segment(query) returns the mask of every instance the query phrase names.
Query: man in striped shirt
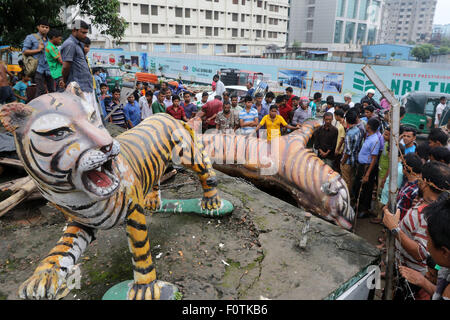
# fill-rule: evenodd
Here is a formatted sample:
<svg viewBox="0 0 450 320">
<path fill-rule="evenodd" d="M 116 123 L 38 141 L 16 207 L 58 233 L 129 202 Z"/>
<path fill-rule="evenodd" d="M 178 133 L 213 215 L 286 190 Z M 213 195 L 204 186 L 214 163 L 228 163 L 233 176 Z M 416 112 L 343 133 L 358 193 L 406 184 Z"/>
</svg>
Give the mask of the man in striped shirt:
<svg viewBox="0 0 450 320">
<path fill-rule="evenodd" d="M 409 210 L 404 218 L 400 222 L 400 208 L 395 215 L 391 214 L 385 206 L 384 213 L 383 223 L 396 237 L 397 262 L 398 260 L 400 265 L 405 266 L 421 273 L 424 275 L 427 271 L 426 259 L 428 255 L 427 246 L 427 242 L 428 238 L 426 233 L 427 225 L 423 212 L 426 207 L 438 199 L 444 190 L 449 190 L 450 186 L 450 167 L 445 164 L 434 161 L 425 164 L 422 169 L 422 179 L 419 180 L 419 199 L 414 207 Z M 420 288 L 416 286 L 410 285 L 413 293 L 417 294 Z"/>
<path fill-rule="evenodd" d="M 246 96 L 244 99 L 245 107 L 245 109 L 239 113 L 239 117 L 241 130 L 241 134 L 246 135 L 250 135 L 256 132 L 255 130 L 259 123 L 258 122 L 258 112 L 257 110 L 252 108 L 253 100 L 250 96 Z"/>
<path fill-rule="evenodd" d="M 113 112 L 109 119 L 109 123 L 110 122 L 121 127 L 126 129 L 128 128 L 126 122 L 123 106 L 124 105 L 119 106 L 120 102 L 120 96 L 121 94 L 120 89 L 117 89 L 113 90 L 113 98 L 112 102 L 108 105 L 105 106 L 106 112 L 108 116 L 111 112 Z M 117 110 L 113 110 L 117 108 Z"/>
</svg>

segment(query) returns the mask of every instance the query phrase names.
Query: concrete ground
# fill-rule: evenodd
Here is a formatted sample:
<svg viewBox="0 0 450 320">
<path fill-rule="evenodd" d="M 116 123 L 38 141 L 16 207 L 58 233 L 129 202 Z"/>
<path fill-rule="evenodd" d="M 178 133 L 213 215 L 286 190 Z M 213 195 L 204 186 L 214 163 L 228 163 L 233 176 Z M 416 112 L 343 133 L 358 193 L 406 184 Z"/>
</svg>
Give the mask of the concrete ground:
<svg viewBox="0 0 450 320">
<path fill-rule="evenodd" d="M 154 214 L 148 221 L 152 254 L 159 279 L 176 284 L 186 300 L 197 299 L 220 299 L 224 300 L 249 299 L 324 299 L 367 266 L 378 263 L 380 259 L 380 253 L 375 247 L 380 228 L 361 219 L 358 223 L 356 235 L 313 216 L 306 249 L 300 249 L 301 231 L 305 223 L 305 212 L 277 198 L 262 192 L 243 180 L 219 174 L 220 184 L 220 196 L 234 203 L 235 209 L 231 216 L 221 219 L 209 219 L 190 214 Z M 0 219 L 0 299 L 17 299 L 17 290 L 20 284 L 31 276 L 39 261 L 44 258 L 60 237 L 65 223 L 62 215 L 43 201 L 36 201 L 21 205 Z M 82 274 L 81 289 L 72 291 L 65 299 L 99 299 L 113 285 L 132 278 L 131 256 L 128 250 L 124 225 L 111 230 L 99 232 L 96 240 L 88 249 L 79 263 Z M 166 184 L 162 192 L 164 198 L 192 198 L 201 196 L 201 187 L 192 173 L 180 173 Z"/>
</svg>

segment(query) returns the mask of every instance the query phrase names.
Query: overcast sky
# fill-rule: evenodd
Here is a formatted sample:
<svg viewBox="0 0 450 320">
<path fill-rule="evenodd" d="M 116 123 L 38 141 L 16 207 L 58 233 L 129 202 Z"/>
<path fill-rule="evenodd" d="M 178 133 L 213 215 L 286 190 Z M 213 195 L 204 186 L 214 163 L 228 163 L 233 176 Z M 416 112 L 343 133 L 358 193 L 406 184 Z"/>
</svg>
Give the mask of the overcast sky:
<svg viewBox="0 0 450 320">
<path fill-rule="evenodd" d="M 438 0 L 436 8 L 436 14 L 434 20 L 434 24 L 450 24 L 450 0 Z"/>
</svg>

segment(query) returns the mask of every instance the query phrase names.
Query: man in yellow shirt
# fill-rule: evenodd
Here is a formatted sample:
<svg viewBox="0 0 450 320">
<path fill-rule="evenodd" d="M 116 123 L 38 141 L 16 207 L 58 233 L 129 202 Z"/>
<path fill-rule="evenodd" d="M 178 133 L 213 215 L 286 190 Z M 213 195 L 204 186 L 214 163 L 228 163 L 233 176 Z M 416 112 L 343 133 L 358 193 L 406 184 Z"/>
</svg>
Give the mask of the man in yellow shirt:
<svg viewBox="0 0 450 320">
<path fill-rule="evenodd" d="M 286 128 L 293 130 L 299 129 L 300 125 L 294 126 L 289 125 L 284 119 L 283 117 L 277 114 L 278 109 L 275 105 L 270 107 L 270 111 L 268 115 L 264 116 L 259 125 L 257 126 L 256 131 L 257 131 L 266 124 L 267 132 L 267 139 L 270 143 L 274 138 L 281 136 L 281 127 Z"/>
</svg>

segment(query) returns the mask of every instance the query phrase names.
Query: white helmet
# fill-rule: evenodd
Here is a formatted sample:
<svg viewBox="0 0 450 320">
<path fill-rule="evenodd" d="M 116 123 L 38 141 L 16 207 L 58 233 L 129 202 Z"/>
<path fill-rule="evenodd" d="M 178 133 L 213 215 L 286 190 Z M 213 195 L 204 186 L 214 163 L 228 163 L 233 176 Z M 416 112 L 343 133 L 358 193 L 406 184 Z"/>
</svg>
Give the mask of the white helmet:
<svg viewBox="0 0 450 320">
<path fill-rule="evenodd" d="M 370 94 L 374 94 L 375 96 L 375 90 L 373 89 L 369 89 L 368 91 L 367 89 L 366 95 Z"/>
<path fill-rule="evenodd" d="M 344 95 L 344 98 L 350 98 L 351 99 L 352 98 L 352 94 L 348 93 Z"/>
</svg>

